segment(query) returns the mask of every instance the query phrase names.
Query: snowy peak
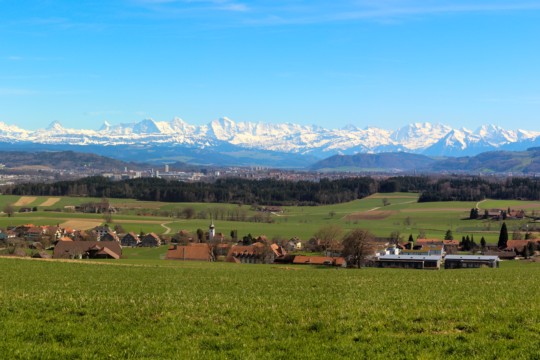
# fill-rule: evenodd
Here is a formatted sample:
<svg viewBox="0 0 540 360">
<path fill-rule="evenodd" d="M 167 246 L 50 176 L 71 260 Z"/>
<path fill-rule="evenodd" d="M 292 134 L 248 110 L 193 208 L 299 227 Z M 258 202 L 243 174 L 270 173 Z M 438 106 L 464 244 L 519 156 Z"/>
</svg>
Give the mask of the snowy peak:
<svg viewBox="0 0 540 360">
<path fill-rule="evenodd" d="M 64 131 L 64 129 L 62 125 L 58 121 L 54 121 L 49 124 L 49 125 L 46 129 L 47 131 L 51 131 L 60 132 Z"/>
<path fill-rule="evenodd" d="M 216 139 L 223 141 L 229 140 L 238 132 L 236 127 L 236 123 L 228 118 L 224 117 L 213 121 L 209 124 L 209 128 Z"/>
<path fill-rule="evenodd" d="M 339 129 L 324 128 L 316 125 L 302 125 L 291 123 L 236 122 L 231 118 L 223 117 L 202 125 L 191 125 L 180 118 L 175 118 L 170 121 L 158 121 L 147 119 L 132 123 L 110 124 L 106 120 L 98 130 L 90 130 L 65 128 L 57 121 L 53 122 L 45 130 L 30 131 L 0 122 L 0 142 L 29 142 L 43 144 L 100 145 L 161 145 L 182 146 L 197 149 L 207 149 L 219 146 L 228 145 L 254 152 L 261 151 L 272 151 L 290 154 L 308 155 L 322 158 L 337 154 L 373 153 L 402 151 L 430 155 L 473 155 L 483 151 L 502 149 L 522 150 L 540 144 L 540 132 L 528 130 L 507 130 L 495 125 L 484 125 L 473 131 L 465 129 L 454 129 L 446 125 L 423 122 L 413 123 L 395 130 L 367 126 L 362 128 L 356 125 L 348 125 Z"/>
<path fill-rule="evenodd" d="M 152 119 L 145 119 L 137 123 L 133 126 L 132 131 L 135 134 L 148 134 L 161 133 L 161 130 L 157 123 Z"/>
<path fill-rule="evenodd" d="M 415 150 L 427 147 L 435 143 L 443 137 L 447 135 L 452 129 L 448 126 L 439 124 L 434 125 L 425 121 L 424 123 L 413 123 L 399 129 L 391 135 L 391 139 L 407 148 L 411 150 Z"/>
<path fill-rule="evenodd" d="M 518 136 L 516 131 L 506 130 L 498 126 L 494 125 L 484 125 L 476 130 L 474 134 L 482 138 L 494 146 L 499 146 L 513 142 L 517 141 Z"/>
<path fill-rule="evenodd" d="M 97 130 L 100 131 L 109 131 L 111 127 L 111 125 L 108 121 L 104 121 L 103 125 Z"/>
<path fill-rule="evenodd" d="M 14 125 L 9 125 L 3 122 L 0 122 L 0 132 L 3 133 L 26 133 L 27 131 L 20 128 Z"/>
</svg>

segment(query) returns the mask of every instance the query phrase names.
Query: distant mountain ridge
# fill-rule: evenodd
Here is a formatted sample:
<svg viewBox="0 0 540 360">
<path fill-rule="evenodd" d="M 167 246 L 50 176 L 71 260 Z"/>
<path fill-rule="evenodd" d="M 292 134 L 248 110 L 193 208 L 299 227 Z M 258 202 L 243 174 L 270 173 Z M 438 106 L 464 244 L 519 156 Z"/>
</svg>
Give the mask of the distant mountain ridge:
<svg viewBox="0 0 540 360">
<path fill-rule="evenodd" d="M 134 163 L 128 163 L 118 160 L 89 153 L 84 153 L 69 151 L 32 152 L 14 151 L 0 151 L 0 161 L 7 169 L 32 166 L 40 166 L 54 169 L 73 170 L 87 167 L 93 169 L 107 171 L 114 169 L 122 169 L 126 167 L 133 169 L 140 169 L 144 167 L 144 164 Z"/>
<path fill-rule="evenodd" d="M 368 171 L 391 172 L 409 172 L 418 171 L 426 173 L 443 173 L 447 172 L 472 174 L 485 173 L 495 173 L 540 174 L 540 148 L 532 148 L 525 151 L 518 152 L 508 151 L 492 151 L 483 153 L 470 157 L 463 157 L 436 159 L 417 154 L 401 153 L 364 154 L 348 155 L 336 155 L 313 164 L 309 169 L 317 171 Z"/>
<path fill-rule="evenodd" d="M 423 155 L 400 152 L 394 153 L 365 154 L 345 155 L 336 155 L 320 161 L 312 165 L 309 169 L 318 171 L 323 170 L 366 171 L 380 171 L 382 172 L 424 170 L 428 168 L 438 160 Z"/>
<path fill-rule="evenodd" d="M 520 152 L 504 151 L 487 152 L 472 157 L 442 158 L 434 158 L 423 155 L 400 152 L 392 153 L 341 155 L 335 155 L 315 163 L 304 169 L 314 171 L 331 171 L 394 173 L 445 173 L 484 174 L 493 173 L 506 174 L 510 173 L 523 174 L 540 174 L 540 146 Z M 125 168 L 132 170 L 147 170 L 154 165 L 138 162 L 126 162 L 114 158 L 114 154 L 119 155 L 117 150 L 109 157 L 88 153 L 72 151 L 0 151 L 1 163 L 8 169 L 19 169 L 38 166 L 54 169 L 69 170 L 88 169 L 106 171 L 120 171 Z M 206 166 L 196 165 L 191 165 L 178 161 L 173 163 L 167 162 L 171 169 L 187 171 L 198 171 Z M 218 159 L 224 162 L 232 160 L 224 156 Z"/>
<path fill-rule="evenodd" d="M 278 167 L 305 167 L 317 160 L 340 154 L 405 152 L 430 156 L 473 156 L 486 151 L 503 150 L 522 151 L 528 148 L 540 145 L 540 131 L 520 130 L 509 130 L 493 125 L 484 125 L 474 131 L 463 129 L 455 129 L 447 125 L 426 123 L 413 123 L 396 130 L 391 130 L 374 127 L 361 128 L 351 125 L 338 129 L 329 129 L 313 125 L 309 126 L 289 123 L 276 124 L 247 122 L 236 122 L 227 118 L 221 118 L 204 125 L 190 125 L 178 117 L 169 122 L 147 119 L 137 122 L 112 125 L 106 121 L 98 130 L 64 128 L 60 123 L 54 122 L 45 129 L 27 130 L 0 122 L 0 143 L 20 146 L 37 145 L 46 150 L 50 147 L 113 147 L 117 146 L 130 151 L 142 147 L 148 151 L 159 149 L 168 153 L 167 158 L 178 156 L 183 160 L 193 163 L 212 164 L 223 164 L 215 158 L 226 156 L 226 165 L 264 165 Z M 160 160 L 155 150 L 152 156 L 138 152 L 143 158 L 123 159 L 145 161 Z"/>
</svg>

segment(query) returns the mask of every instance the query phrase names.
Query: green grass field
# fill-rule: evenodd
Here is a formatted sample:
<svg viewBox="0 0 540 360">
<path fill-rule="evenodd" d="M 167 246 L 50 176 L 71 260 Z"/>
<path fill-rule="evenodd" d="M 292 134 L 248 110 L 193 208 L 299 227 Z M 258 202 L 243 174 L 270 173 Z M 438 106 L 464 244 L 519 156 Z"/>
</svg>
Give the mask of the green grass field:
<svg viewBox="0 0 540 360">
<path fill-rule="evenodd" d="M 29 358 L 74 358 L 93 359 L 112 358 L 239 359 L 298 359 L 307 358 L 330 359 L 540 359 L 540 305 L 538 301 L 538 289 L 540 285 L 540 263 L 503 262 L 500 269 L 422 271 L 391 269 L 336 269 L 266 265 L 241 265 L 225 263 L 205 263 L 139 259 L 127 259 L 120 262 L 65 262 L 12 259 L 0 259 L 0 334 L 0 357 L 4 359 Z"/>
<path fill-rule="evenodd" d="M 501 222 L 489 220 L 463 220 L 468 217 L 470 209 L 476 206 L 477 202 L 451 202 L 417 203 L 418 194 L 402 193 L 376 194 L 367 198 L 346 203 L 326 206 L 296 207 L 284 207 L 282 214 L 271 215 L 271 223 L 260 223 L 245 221 L 227 221 L 218 216 L 213 218 L 217 232 L 221 232 L 228 236 L 232 230 L 237 230 L 240 237 L 250 233 L 254 236 L 265 235 L 271 239 L 275 237 L 288 238 L 296 236 L 307 241 L 322 226 L 332 224 L 341 226 L 345 231 L 356 228 L 364 228 L 381 237 L 387 237 L 392 231 L 399 231 L 405 239 L 411 234 L 415 237 L 422 231 L 430 238 L 442 238 L 448 229 L 452 230 L 455 238 L 460 240 L 462 236 L 473 235 L 478 243 L 483 235 L 488 242 L 496 242 Z M 173 233 L 184 229 L 194 233 L 198 228 L 207 229 L 210 222 L 210 213 L 226 214 L 235 211 L 242 211 L 248 218 L 256 214 L 248 205 L 218 204 L 145 202 L 127 199 L 110 199 L 111 203 L 118 207 L 120 213 L 113 215 L 113 224 L 120 224 L 127 231 L 165 233 L 169 227 Z M 51 206 L 40 206 L 47 203 L 48 197 L 36 197 L 28 207 L 37 206 L 38 211 L 31 213 L 17 213 L 12 217 L 0 216 L 0 227 L 30 223 L 37 225 L 60 224 L 70 220 L 93 220 L 100 223 L 106 222 L 102 215 L 44 211 L 91 201 L 98 202 L 102 200 L 76 197 L 64 197 Z M 502 208 L 524 209 L 530 213 L 534 211 L 540 212 L 540 202 L 488 200 L 478 203 L 480 209 Z M 186 220 L 176 217 L 175 213 L 180 212 L 186 208 L 193 208 L 196 214 L 206 213 L 207 218 Z M 0 200 L 0 207 L 18 202 L 22 197 L 1 195 Z M 523 226 L 528 220 L 508 220 L 507 224 L 510 231 Z M 385 197 L 390 205 L 382 206 Z"/>
</svg>

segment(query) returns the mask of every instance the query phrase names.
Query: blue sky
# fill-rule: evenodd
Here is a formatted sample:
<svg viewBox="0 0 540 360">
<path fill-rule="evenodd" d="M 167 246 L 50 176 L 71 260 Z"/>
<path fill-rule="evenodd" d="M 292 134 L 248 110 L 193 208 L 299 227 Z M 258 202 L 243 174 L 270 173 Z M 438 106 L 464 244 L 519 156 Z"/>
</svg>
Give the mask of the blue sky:
<svg viewBox="0 0 540 360">
<path fill-rule="evenodd" d="M 133 122 L 149 117 L 159 120 L 170 120 L 177 115 L 192 124 L 202 124 L 223 116 L 239 121 L 290 122 L 335 128 L 349 125 L 397 128 L 412 122 L 436 122 L 473 129 L 482 124 L 492 123 L 508 128 L 540 129 L 540 1 L 352 0 L 319 1 L 238 0 L 115 0 L 111 1 L 17 0 L 0 0 L 0 121 L 31 129 L 43 128 L 56 119 L 66 127 L 97 128 L 106 120 L 112 123 Z"/>
</svg>

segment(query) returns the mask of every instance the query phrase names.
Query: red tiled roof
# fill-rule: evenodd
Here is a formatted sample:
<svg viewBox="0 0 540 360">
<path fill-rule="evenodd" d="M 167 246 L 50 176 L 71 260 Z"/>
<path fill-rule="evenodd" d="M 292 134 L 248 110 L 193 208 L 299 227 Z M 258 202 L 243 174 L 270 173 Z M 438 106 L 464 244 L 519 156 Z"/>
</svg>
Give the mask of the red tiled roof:
<svg viewBox="0 0 540 360">
<path fill-rule="evenodd" d="M 341 266 L 345 262 L 344 258 L 340 257 L 335 257 L 313 256 L 304 256 L 300 255 L 294 257 L 293 264 L 301 264 L 324 265 L 337 265 Z"/>
<path fill-rule="evenodd" d="M 211 250 L 208 244 L 202 244 L 197 244 L 197 246 L 171 246 L 167 252 L 166 259 L 184 260 L 207 261 L 212 261 L 212 255 Z"/>
<path fill-rule="evenodd" d="M 529 241 L 530 240 L 508 240 L 506 249 L 511 250 L 511 249 L 519 251 L 523 251 L 524 248 L 528 245 Z"/>
<path fill-rule="evenodd" d="M 280 246 L 274 243 L 275 244 L 271 244 L 270 247 L 274 253 L 277 257 L 285 256 L 287 254 L 284 248 Z"/>
<path fill-rule="evenodd" d="M 109 249 L 109 248 L 105 246 L 106 247 L 101 248 L 97 253 L 99 255 L 108 255 L 115 259 L 119 259 L 120 257 L 120 255 Z"/>
</svg>

